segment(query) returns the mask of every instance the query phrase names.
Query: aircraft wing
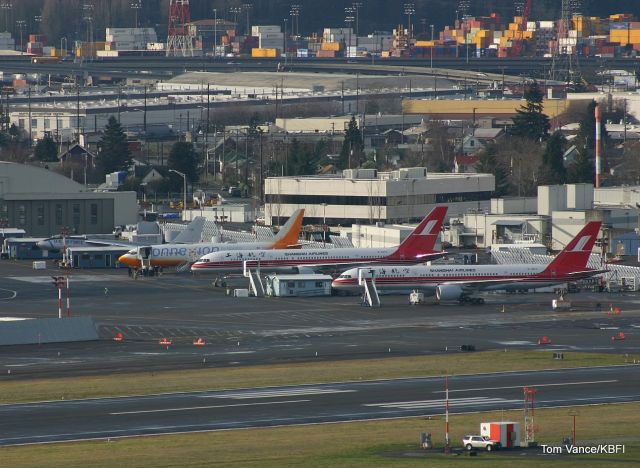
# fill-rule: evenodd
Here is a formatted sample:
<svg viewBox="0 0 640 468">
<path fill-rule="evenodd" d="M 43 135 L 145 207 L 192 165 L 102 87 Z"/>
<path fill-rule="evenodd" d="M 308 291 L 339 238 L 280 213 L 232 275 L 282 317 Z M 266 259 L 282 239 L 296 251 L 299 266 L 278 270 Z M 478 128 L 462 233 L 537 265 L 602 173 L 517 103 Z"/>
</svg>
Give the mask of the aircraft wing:
<svg viewBox="0 0 640 468">
<path fill-rule="evenodd" d="M 87 239 L 85 242 L 86 244 L 96 246 L 118 246 L 131 248 L 138 247 L 147 246 L 150 244 L 146 243 L 128 242 L 122 241 L 112 240 L 114 241 L 105 240 Z"/>
<path fill-rule="evenodd" d="M 502 285 L 506 286 L 521 283 L 527 283 L 531 282 L 532 278 L 528 278 L 518 277 L 520 278 L 483 279 L 475 280 L 453 281 L 448 281 L 440 284 L 445 285 L 456 285 L 460 287 L 466 292 L 471 293 L 481 291 L 488 288 Z M 587 278 L 607 272 L 609 270 L 586 270 L 582 271 L 569 273 L 564 275 L 565 279 L 559 279 L 558 282 L 569 282 Z"/>
</svg>

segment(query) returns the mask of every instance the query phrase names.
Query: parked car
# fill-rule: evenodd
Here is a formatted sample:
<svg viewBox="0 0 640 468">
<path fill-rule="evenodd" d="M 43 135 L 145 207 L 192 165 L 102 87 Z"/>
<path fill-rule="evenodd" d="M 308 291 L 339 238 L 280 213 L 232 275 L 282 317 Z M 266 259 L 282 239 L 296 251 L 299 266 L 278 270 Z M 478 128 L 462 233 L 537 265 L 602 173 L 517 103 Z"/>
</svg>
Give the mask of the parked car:
<svg viewBox="0 0 640 468">
<path fill-rule="evenodd" d="M 496 450 L 500 448 L 500 442 L 492 440 L 488 437 L 477 435 L 465 435 L 462 441 L 464 446 L 466 450 L 479 449 L 484 449 L 488 451 Z"/>
</svg>

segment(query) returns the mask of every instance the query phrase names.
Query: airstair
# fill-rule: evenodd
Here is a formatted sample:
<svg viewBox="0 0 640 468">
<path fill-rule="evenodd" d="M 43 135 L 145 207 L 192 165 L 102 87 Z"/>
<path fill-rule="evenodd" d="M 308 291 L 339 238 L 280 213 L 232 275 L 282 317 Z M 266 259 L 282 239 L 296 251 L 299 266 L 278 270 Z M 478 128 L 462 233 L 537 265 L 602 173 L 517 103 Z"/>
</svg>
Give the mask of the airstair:
<svg viewBox="0 0 640 468">
<path fill-rule="evenodd" d="M 257 269 L 253 270 L 247 266 L 248 261 L 243 261 L 243 276 L 249 278 L 250 289 L 255 297 L 265 297 L 265 290 L 264 285 L 260 277 L 260 272 L 259 263 Z"/>
<path fill-rule="evenodd" d="M 358 269 L 358 284 L 363 287 L 363 305 L 366 304 L 370 307 L 380 307 L 381 303 L 379 295 L 375 283 L 375 279 L 373 276 L 373 270 L 363 269 Z"/>
</svg>

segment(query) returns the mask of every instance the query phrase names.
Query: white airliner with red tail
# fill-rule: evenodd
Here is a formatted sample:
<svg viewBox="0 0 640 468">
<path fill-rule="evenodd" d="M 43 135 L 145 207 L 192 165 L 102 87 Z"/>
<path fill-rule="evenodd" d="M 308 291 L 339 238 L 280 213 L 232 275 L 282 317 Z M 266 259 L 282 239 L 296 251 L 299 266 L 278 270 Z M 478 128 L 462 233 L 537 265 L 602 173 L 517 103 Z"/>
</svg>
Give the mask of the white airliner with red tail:
<svg viewBox="0 0 640 468">
<path fill-rule="evenodd" d="M 293 251 L 257 251 L 217 252 L 206 255 L 192 265 L 191 270 L 195 272 L 208 272 L 229 273 L 242 272 L 244 267 L 266 271 L 295 271 L 313 270 L 329 266 L 383 264 L 391 264 L 396 265 L 421 263 L 443 256 L 445 252 L 434 250 L 447 210 L 447 206 L 435 207 L 405 240 L 396 248 L 351 248 L 305 249 Z"/>
<path fill-rule="evenodd" d="M 354 268 L 346 271 L 333 281 L 332 286 L 338 290 L 359 291 L 359 275 L 366 279 L 373 279 L 378 290 L 418 290 L 437 297 L 438 301 L 455 301 L 475 303 L 483 303 L 484 299 L 472 296 L 483 291 L 535 289 L 585 279 L 606 271 L 587 268 L 588 260 L 599 234 L 601 222 L 589 222 L 569 244 L 552 261 L 549 265 L 527 264 L 499 265 L 453 265 L 375 266 L 360 269 Z"/>
</svg>

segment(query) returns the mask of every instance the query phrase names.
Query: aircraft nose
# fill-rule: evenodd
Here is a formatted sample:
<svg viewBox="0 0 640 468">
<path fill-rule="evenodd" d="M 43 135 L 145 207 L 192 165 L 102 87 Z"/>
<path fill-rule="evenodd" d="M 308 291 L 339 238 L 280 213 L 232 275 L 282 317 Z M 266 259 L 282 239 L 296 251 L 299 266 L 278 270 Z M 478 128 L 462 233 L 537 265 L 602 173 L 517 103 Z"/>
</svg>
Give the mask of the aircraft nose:
<svg viewBox="0 0 640 468">
<path fill-rule="evenodd" d="M 130 254 L 126 254 L 122 255 L 118 258 L 118 262 L 129 266 L 136 266 L 136 259 Z"/>
</svg>

